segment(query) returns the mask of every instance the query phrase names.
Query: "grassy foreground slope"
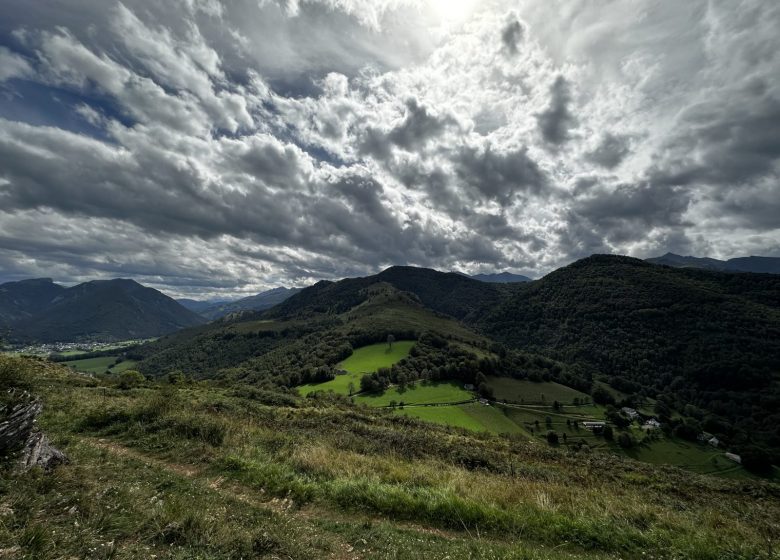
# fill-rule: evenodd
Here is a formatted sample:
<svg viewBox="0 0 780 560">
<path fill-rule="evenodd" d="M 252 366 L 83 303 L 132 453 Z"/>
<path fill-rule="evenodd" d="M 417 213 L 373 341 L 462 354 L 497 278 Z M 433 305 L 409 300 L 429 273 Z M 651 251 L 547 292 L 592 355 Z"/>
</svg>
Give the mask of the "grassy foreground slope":
<svg viewBox="0 0 780 560">
<path fill-rule="evenodd" d="M 0 480 L 0 550 L 14 558 L 233 558 L 633 558 L 637 557 L 707 559 L 768 557 L 780 514 L 780 489 L 771 483 L 716 479 L 593 453 L 567 453 L 530 442 L 436 426 L 377 409 L 354 406 L 334 396 L 298 399 L 248 387 L 219 387 L 201 383 L 186 385 L 147 385 L 124 391 L 40 362 L 34 364 L 24 377 L 30 389 L 43 396 L 45 407 L 40 424 L 54 442 L 71 456 L 72 462 L 49 475 L 36 472 L 20 475 L 4 470 Z"/>
</svg>

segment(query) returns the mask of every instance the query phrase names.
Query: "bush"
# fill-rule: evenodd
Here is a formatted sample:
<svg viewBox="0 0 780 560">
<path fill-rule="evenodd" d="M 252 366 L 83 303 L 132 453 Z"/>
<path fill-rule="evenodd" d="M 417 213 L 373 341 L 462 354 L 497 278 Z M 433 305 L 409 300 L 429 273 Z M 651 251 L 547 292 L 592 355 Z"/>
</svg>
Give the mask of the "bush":
<svg viewBox="0 0 780 560">
<path fill-rule="evenodd" d="M 551 430 L 547 432 L 547 436 L 546 436 L 548 443 L 552 445 L 556 445 L 559 443 L 559 439 L 558 434 L 554 431 Z"/>
<path fill-rule="evenodd" d="M 126 390 L 139 386 L 145 383 L 146 379 L 141 373 L 135 370 L 126 370 L 119 375 L 117 383 L 117 387 L 121 389 Z"/>
<path fill-rule="evenodd" d="M 22 359 L 13 357 L 0 355 L 0 392 L 5 393 L 9 390 L 14 388 L 28 390 L 32 388 L 32 372 L 27 362 Z"/>
</svg>

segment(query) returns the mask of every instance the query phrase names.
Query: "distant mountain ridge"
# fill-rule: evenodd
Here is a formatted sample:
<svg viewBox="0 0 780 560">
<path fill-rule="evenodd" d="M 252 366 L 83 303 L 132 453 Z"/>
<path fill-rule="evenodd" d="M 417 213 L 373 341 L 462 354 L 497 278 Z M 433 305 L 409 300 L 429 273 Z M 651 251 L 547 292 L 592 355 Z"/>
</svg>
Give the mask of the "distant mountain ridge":
<svg viewBox="0 0 780 560">
<path fill-rule="evenodd" d="M 780 274 L 780 258 L 755 256 L 733 258 L 726 261 L 712 258 L 677 255 L 669 252 L 659 257 L 649 258 L 645 261 L 655 264 L 684 268 L 697 268 L 709 270 L 732 272 L 744 272 L 761 273 Z"/>
<path fill-rule="evenodd" d="M 56 284 L 50 279 L 34 279 L 18 282 L 11 282 L 0 285 L 0 323 L 9 331 L 8 339 L 19 342 L 71 342 L 92 340 L 111 341 L 156 337 L 184 328 L 204 323 L 205 319 L 158 291 L 128 279 L 98 280 L 87 282 L 68 288 Z"/>
<path fill-rule="evenodd" d="M 280 303 L 301 290 L 300 288 L 277 287 L 260 293 L 233 301 L 208 302 L 184 299 L 177 300 L 179 303 L 209 320 L 215 320 L 236 313 L 247 311 L 264 311 Z"/>
<path fill-rule="evenodd" d="M 483 282 L 496 283 L 508 283 L 529 282 L 533 280 L 529 277 L 504 271 L 500 273 L 471 275 L 470 277 Z"/>
</svg>

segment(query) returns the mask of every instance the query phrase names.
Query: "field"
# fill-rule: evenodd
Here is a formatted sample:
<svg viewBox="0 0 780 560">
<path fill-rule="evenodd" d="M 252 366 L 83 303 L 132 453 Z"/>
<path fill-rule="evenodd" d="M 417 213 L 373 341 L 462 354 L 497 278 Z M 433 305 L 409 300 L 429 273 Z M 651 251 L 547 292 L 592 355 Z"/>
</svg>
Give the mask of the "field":
<svg viewBox="0 0 780 560">
<path fill-rule="evenodd" d="M 317 397 L 295 399 L 280 393 L 284 405 L 263 403 L 270 396 L 246 387 L 194 382 L 180 385 L 147 382 L 131 390 L 72 373 L 61 365 L 29 362 L 40 370 L 16 376 L 45 403 L 39 426 L 72 460 L 50 474 L 1 472 L 0 489 L 0 550 L 10 558 L 93 558 L 123 560 L 134 558 L 227 560 L 246 558 L 442 559 L 447 558 L 561 560 L 565 558 L 606 559 L 649 557 L 701 560 L 772 558 L 766 539 L 776 539 L 780 508 L 776 485 L 762 481 L 717 479 L 601 453 L 551 448 L 540 441 L 496 436 L 507 420 L 500 407 L 480 405 L 409 407 L 392 413 Z M 471 431 L 417 421 L 414 415 L 437 422 L 442 417 Z"/>
<path fill-rule="evenodd" d="M 683 441 L 678 439 L 672 439 L 664 437 L 648 446 L 641 446 L 627 450 L 620 450 L 627 455 L 635 459 L 655 464 L 667 464 L 681 466 L 692 471 L 705 474 L 725 474 L 736 471 L 745 474 L 744 470 L 724 456 L 723 452 L 704 444 Z"/>
<path fill-rule="evenodd" d="M 298 387 L 300 394 L 304 396 L 315 391 L 331 391 L 342 394 L 349 394 L 349 386 L 352 385 L 355 392 L 359 391 L 360 385 L 360 380 L 364 374 L 376 371 L 382 367 L 388 367 L 402 359 L 408 355 L 415 343 L 414 341 L 396 341 L 389 350 L 387 343 L 382 343 L 365 346 L 354 350 L 351 356 L 339 364 L 338 368 L 347 371 L 347 374 L 336 375 L 335 379 L 323 383 L 309 384 Z"/>
<path fill-rule="evenodd" d="M 546 403 L 551 404 L 556 400 L 562 404 L 571 404 L 575 398 L 583 402 L 590 401 L 590 396 L 579 391 L 554 382 L 535 382 L 505 377 L 488 377 L 488 384 L 493 390 L 495 399 L 504 401 L 531 404 Z"/>
<path fill-rule="evenodd" d="M 460 382 L 417 382 L 414 387 L 408 386 L 404 391 L 397 387 L 391 387 L 382 393 L 368 394 L 362 394 L 355 396 L 354 401 L 359 404 L 364 404 L 377 407 L 390 406 L 393 401 L 397 404 L 450 403 L 467 401 L 475 398 L 474 394 L 464 389 Z"/>
<path fill-rule="evenodd" d="M 108 371 L 112 373 L 120 373 L 135 366 L 135 362 L 131 360 L 125 360 L 115 365 L 117 356 L 102 356 L 100 357 L 83 359 L 64 362 L 64 365 L 81 372 L 94 374 L 101 373 Z"/>
</svg>

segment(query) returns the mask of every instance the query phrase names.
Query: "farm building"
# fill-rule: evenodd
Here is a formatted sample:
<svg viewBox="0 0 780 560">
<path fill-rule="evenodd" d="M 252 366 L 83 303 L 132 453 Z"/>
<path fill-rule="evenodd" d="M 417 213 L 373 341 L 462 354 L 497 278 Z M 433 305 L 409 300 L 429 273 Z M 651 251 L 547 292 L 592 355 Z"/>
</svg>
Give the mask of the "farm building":
<svg viewBox="0 0 780 560">
<path fill-rule="evenodd" d="M 605 422 L 591 421 L 585 421 L 581 423 L 585 428 L 592 431 L 595 430 L 600 430 L 604 428 L 605 426 Z"/>
<path fill-rule="evenodd" d="M 725 452 L 725 457 L 730 460 L 735 462 L 736 463 L 740 464 L 742 463 L 741 456 L 733 453 L 727 452 L 726 454 Z"/>
<path fill-rule="evenodd" d="M 714 436 L 713 436 L 706 442 L 710 445 L 714 447 L 718 447 L 720 444 L 720 442 L 718 438 Z"/>
<path fill-rule="evenodd" d="M 649 418 L 651 419 L 646 420 L 644 424 L 643 423 L 643 428 L 648 429 L 659 429 L 661 425 L 659 421 L 654 418 Z"/>
<path fill-rule="evenodd" d="M 628 407 L 623 407 L 621 410 L 626 416 L 632 420 L 638 418 L 639 414 L 635 409 Z"/>
</svg>

